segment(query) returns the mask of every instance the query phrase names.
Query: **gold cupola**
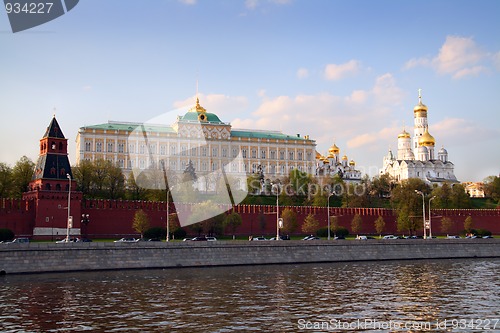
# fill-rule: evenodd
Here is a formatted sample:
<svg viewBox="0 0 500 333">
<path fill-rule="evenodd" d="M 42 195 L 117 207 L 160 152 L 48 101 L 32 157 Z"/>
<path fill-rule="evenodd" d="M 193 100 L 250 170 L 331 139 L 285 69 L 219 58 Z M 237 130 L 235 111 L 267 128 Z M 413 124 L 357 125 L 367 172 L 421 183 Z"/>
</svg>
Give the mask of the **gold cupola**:
<svg viewBox="0 0 500 333">
<path fill-rule="evenodd" d="M 420 117 L 426 117 L 428 109 L 426 105 L 422 103 L 421 89 L 419 89 L 419 100 L 418 104 L 414 107 L 414 116 L 415 118 Z"/>
<path fill-rule="evenodd" d="M 410 134 L 407 132 L 406 131 L 404 128 L 403 131 L 398 135 L 398 139 L 401 138 L 410 138 Z"/>
<path fill-rule="evenodd" d="M 430 146 L 434 147 L 435 145 L 435 140 L 433 136 L 428 132 L 428 128 L 426 128 L 425 131 L 419 139 L 418 142 L 419 146 Z"/>
<path fill-rule="evenodd" d="M 329 149 L 329 153 L 335 155 L 333 154 L 338 154 L 340 151 L 339 147 L 334 143 Z"/>
<path fill-rule="evenodd" d="M 342 158 L 342 160 L 346 160 L 344 161 L 348 160 L 347 154 L 346 156 L 345 154 Z"/>
</svg>

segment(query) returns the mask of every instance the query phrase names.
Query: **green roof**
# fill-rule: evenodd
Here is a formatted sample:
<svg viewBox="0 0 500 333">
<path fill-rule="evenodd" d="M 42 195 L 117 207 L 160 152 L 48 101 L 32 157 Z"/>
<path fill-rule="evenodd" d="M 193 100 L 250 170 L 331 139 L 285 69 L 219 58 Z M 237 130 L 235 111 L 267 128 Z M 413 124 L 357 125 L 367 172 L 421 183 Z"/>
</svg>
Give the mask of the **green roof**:
<svg viewBox="0 0 500 333">
<path fill-rule="evenodd" d="M 87 126 L 82 127 L 82 129 L 90 129 L 109 130 L 132 131 L 136 130 L 142 131 L 142 130 L 154 132 L 171 133 L 175 133 L 172 127 L 167 125 L 154 124 L 150 124 L 126 122 L 116 122 L 110 121 L 110 122 L 102 124 L 93 125 Z"/>
<path fill-rule="evenodd" d="M 179 121 L 196 122 L 200 122 L 198 118 L 200 114 L 199 112 L 188 111 L 185 115 L 179 118 Z M 213 124 L 224 124 L 216 114 L 206 112 L 205 114 L 207 118 L 207 122 Z"/>
<path fill-rule="evenodd" d="M 292 140 L 306 141 L 307 140 L 303 137 L 285 134 L 280 132 L 272 131 L 247 130 L 231 130 L 231 137 L 238 137 L 266 139 Z"/>
</svg>

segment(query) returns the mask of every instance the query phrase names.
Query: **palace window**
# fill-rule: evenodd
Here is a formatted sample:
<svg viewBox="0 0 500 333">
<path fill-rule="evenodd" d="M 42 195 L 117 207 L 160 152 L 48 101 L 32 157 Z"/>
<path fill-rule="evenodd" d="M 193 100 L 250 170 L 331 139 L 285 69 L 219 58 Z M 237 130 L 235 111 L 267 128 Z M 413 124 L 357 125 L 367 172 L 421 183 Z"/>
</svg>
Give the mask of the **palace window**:
<svg viewBox="0 0 500 333">
<path fill-rule="evenodd" d="M 261 159 L 265 159 L 266 157 L 266 150 L 261 150 Z"/>
<path fill-rule="evenodd" d="M 254 149 L 252 149 L 252 158 L 254 158 L 254 159 L 258 157 L 255 155 L 257 155 L 257 151 Z"/>
<path fill-rule="evenodd" d="M 273 150 L 271 150 L 270 153 L 270 159 L 274 159 L 272 160 L 276 159 L 276 152 Z"/>
<path fill-rule="evenodd" d="M 86 152 L 90 152 L 91 150 L 92 143 L 88 141 L 86 141 L 85 144 L 85 150 Z"/>
<path fill-rule="evenodd" d="M 242 156 L 243 158 L 247 158 L 247 151 L 248 150 L 244 149 L 242 151 Z"/>
<path fill-rule="evenodd" d="M 118 146 L 118 153 L 124 153 L 124 145 L 123 143 L 119 143 Z"/>
<path fill-rule="evenodd" d="M 129 153 L 135 153 L 135 144 L 129 144 Z"/>
<path fill-rule="evenodd" d="M 96 145 L 96 152 L 102 152 L 102 144 L 101 142 L 97 142 Z"/>
<path fill-rule="evenodd" d="M 166 153 L 166 147 L 165 145 L 161 145 L 160 148 L 160 155 L 165 155 Z"/>
<path fill-rule="evenodd" d="M 298 152 L 298 160 L 302 160 L 303 158 L 303 152 Z"/>
<path fill-rule="evenodd" d="M 109 142 L 107 144 L 107 152 L 108 152 L 112 153 L 113 151 L 113 143 Z"/>
<path fill-rule="evenodd" d="M 289 153 L 289 160 L 294 160 L 294 153 L 295 152 L 291 151 Z"/>
<path fill-rule="evenodd" d="M 285 152 L 284 151 L 280 151 L 279 156 L 280 154 L 280 160 L 284 160 Z"/>
<path fill-rule="evenodd" d="M 212 151 L 212 157 L 217 157 L 218 153 L 218 148 L 213 148 Z"/>
<path fill-rule="evenodd" d="M 232 151 L 232 157 L 235 158 L 237 157 L 238 153 L 237 149 L 235 148 L 233 148 Z"/>
<path fill-rule="evenodd" d="M 222 148 L 222 157 L 226 158 L 227 156 L 227 148 Z"/>
</svg>

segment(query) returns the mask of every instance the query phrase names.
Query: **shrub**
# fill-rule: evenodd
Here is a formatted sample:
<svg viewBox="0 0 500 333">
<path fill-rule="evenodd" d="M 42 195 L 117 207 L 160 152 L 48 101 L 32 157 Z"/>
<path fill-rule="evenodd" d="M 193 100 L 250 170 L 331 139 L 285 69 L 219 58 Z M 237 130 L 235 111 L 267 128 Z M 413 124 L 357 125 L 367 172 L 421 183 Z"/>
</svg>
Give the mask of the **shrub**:
<svg viewBox="0 0 500 333">
<path fill-rule="evenodd" d="M 0 241 L 9 241 L 13 240 L 15 235 L 13 231 L 9 229 L 5 228 L 0 228 Z"/>
<path fill-rule="evenodd" d="M 154 227 L 147 229 L 144 233 L 144 238 L 154 238 L 165 239 L 166 237 L 166 229 L 162 227 Z"/>
<path fill-rule="evenodd" d="M 345 237 L 349 235 L 349 230 L 344 227 L 338 227 L 338 228 L 335 233 L 332 231 L 330 231 L 330 236 L 333 237 L 334 237 L 334 235 L 338 236 L 342 236 Z M 327 237 L 328 235 L 328 229 L 327 227 L 323 227 L 323 228 L 318 229 L 316 233 L 318 237 Z"/>
<path fill-rule="evenodd" d="M 186 237 L 187 233 L 185 230 L 179 227 L 173 233 L 174 239 L 182 239 Z"/>
</svg>

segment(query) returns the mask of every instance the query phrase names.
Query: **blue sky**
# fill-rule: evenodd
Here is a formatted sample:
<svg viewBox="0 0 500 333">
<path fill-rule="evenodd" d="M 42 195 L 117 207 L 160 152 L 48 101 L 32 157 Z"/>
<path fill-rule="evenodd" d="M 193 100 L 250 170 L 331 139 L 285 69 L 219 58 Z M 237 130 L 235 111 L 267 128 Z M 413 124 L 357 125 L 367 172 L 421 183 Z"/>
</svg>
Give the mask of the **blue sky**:
<svg viewBox="0 0 500 333">
<path fill-rule="evenodd" d="M 373 176 L 382 165 L 382 159 L 390 147 L 395 151 L 397 147 L 397 135 L 404 127 L 411 132 L 413 127 L 413 108 L 418 101 L 418 88 L 422 89 L 423 102 L 429 107 L 430 133 L 437 139 L 436 147 L 445 146 L 460 181 L 481 181 L 487 176 L 500 174 L 500 117 L 499 102 L 500 80 L 500 2 L 491 0 L 467 1 L 439 1 L 223 0 L 153 0 L 135 1 L 113 0 L 82 0 L 74 9 L 57 19 L 29 30 L 12 34 L 5 10 L 0 10 L 0 122 L 1 161 L 12 165 L 23 155 L 36 159 L 40 139 L 54 112 L 70 144 L 70 161 L 75 162 L 75 139 L 79 127 L 115 120 L 143 122 L 162 115 L 172 120 L 193 104 L 198 80 L 200 101 L 203 106 L 237 128 L 264 129 L 280 129 L 286 133 L 308 135 L 317 141 L 317 150 L 324 154 L 334 142 L 363 170 Z"/>
</svg>

